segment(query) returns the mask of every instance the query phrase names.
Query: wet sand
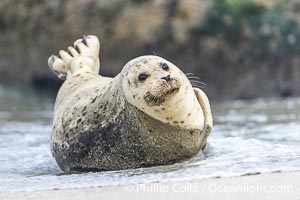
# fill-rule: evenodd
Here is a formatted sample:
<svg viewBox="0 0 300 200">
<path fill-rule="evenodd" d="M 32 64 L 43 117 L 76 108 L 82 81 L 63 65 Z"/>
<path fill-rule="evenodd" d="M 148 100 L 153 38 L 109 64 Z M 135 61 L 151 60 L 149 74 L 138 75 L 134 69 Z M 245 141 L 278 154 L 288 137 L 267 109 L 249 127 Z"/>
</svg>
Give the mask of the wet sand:
<svg viewBox="0 0 300 200">
<path fill-rule="evenodd" d="M 11 200 L 21 200 L 25 199 L 36 200 L 58 200 L 62 199 L 67 200 L 83 200 L 116 199 L 179 199 L 220 199 L 224 200 L 243 199 L 279 199 L 281 200 L 288 197 L 289 200 L 300 200 L 300 172 L 290 172 L 288 173 L 273 173 L 227 178 L 215 178 L 202 180 L 182 181 L 161 183 L 139 184 L 120 186 L 98 187 L 71 189 L 58 189 L 42 191 L 27 191 L 5 192 L 0 192 L 0 199 Z"/>
</svg>

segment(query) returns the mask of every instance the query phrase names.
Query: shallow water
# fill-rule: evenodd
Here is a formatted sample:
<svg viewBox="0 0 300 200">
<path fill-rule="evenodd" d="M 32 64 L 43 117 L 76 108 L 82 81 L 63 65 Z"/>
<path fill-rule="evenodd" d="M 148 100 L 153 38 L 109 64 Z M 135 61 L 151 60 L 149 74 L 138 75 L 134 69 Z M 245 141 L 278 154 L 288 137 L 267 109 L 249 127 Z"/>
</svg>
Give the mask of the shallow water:
<svg viewBox="0 0 300 200">
<path fill-rule="evenodd" d="M 208 140 L 209 144 L 204 153 L 204 157 L 200 154 L 184 162 L 172 165 L 119 171 L 63 175 L 51 155 L 49 143 L 50 138 L 54 99 L 25 91 L 8 90 L 0 87 L 0 191 L 7 190 L 38 190 L 58 188 L 75 188 L 95 186 L 122 185 L 126 184 L 159 181 L 189 180 L 202 178 L 236 176 L 252 173 L 264 172 L 300 170 L 300 98 L 282 100 L 270 99 L 262 99 L 250 102 L 237 101 L 228 103 L 213 105 L 214 121 L 215 125 L 212 133 Z"/>
</svg>

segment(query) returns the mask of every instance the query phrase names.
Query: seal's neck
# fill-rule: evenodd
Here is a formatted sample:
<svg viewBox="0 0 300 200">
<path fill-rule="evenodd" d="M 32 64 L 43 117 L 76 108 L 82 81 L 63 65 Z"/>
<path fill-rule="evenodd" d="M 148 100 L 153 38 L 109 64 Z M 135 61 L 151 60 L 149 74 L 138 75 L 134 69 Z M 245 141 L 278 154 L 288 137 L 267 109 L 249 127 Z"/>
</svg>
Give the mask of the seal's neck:
<svg viewBox="0 0 300 200">
<path fill-rule="evenodd" d="M 102 87 L 102 91 L 100 92 L 104 95 L 101 97 L 101 101 L 98 102 L 97 106 L 101 108 L 100 111 L 101 111 L 103 115 L 107 116 L 107 117 L 110 121 L 114 121 L 119 115 L 121 113 L 125 106 L 125 102 L 123 92 L 119 82 L 120 82 L 119 76 L 114 77 L 116 78 L 111 79 L 111 81 L 104 86 L 106 87 Z"/>
<path fill-rule="evenodd" d="M 203 111 L 195 95 L 193 88 L 191 87 L 183 88 L 183 87 L 173 96 L 162 103 L 158 106 L 152 106 L 150 107 L 144 106 L 145 109 L 143 111 L 152 117 L 164 123 L 168 123 L 168 124 L 182 128 L 189 129 L 197 129 L 202 130 L 204 125 L 204 116 Z"/>
</svg>

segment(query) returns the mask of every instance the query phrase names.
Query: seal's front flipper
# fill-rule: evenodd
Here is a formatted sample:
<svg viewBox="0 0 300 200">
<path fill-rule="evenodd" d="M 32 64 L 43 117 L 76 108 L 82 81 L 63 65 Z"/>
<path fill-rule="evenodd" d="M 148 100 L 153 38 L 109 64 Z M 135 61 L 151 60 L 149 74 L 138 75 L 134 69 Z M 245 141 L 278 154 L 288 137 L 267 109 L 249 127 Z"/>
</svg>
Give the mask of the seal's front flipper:
<svg viewBox="0 0 300 200">
<path fill-rule="evenodd" d="M 52 55 L 48 60 L 48 64 L 51 71 L 55 73 L 60 79 L 66 79 L 68 74 L 76 74 L 85 72 L 89 72 L 93 73 L 98 74 L 100 69 L 100 61 L 98 56 L 100 48 L 100 43 L 97 37 L 92 35 L 88 35 L 90 36 L 85 36 L 81 39 L 76 40 L 74 43 L 74 47 L 70 46 L 67 51 L 61 50 L 59 52 L 59 56 Z"/>
<path fill-rule="evenodd" d="M 209 135 L 211 131 L 213 126 L 213 122 L 211 110 L 209 101 L 207 96 L 203 91 L 198 88 L 193 88 L 194 90 L 194 92 L 203 111 L 204 115 L 204 127 L 202 133 L 204 138 L 203 139 L 203 145 L 205 145 L 207 138 Z"/>
</svg>

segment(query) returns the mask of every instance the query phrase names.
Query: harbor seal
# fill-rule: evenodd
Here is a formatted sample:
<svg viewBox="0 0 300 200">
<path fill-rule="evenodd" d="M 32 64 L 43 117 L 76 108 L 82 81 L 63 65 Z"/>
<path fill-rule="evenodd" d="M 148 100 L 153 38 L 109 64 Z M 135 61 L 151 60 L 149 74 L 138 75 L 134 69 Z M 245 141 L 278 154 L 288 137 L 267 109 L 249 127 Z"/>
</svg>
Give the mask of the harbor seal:
<svg viewBox="0 0 300 200">
<path fill-rule="evenodd" d="M 152 55 L 138 57 L 128 62 L 117 76 L 113 78 L 105 77 L 98 75 L 100 68 L 100 61 L 98 56 L 101 44 L 96 36 L 89 35 L 77 40 L 72 47 L 68 47 L 68 52 L 61 50 L 58 56 L 52 55 L 48 61 L 49 68 L 60 78 L 65 80 L 59 91 L 56 99 L 54 111 L 53 128 L 51 139 L 51 151 L 60 168 L 65 172 L 99 171 L 116 170 L 170 164 L 190 158 L 204 148 L 208 136 L 212 129 L 213 123 L 209 100 L 203 91 L 197 88 L 193 88 L 187 76 L 172 63 L 160 57 Z"/>
</svg>

